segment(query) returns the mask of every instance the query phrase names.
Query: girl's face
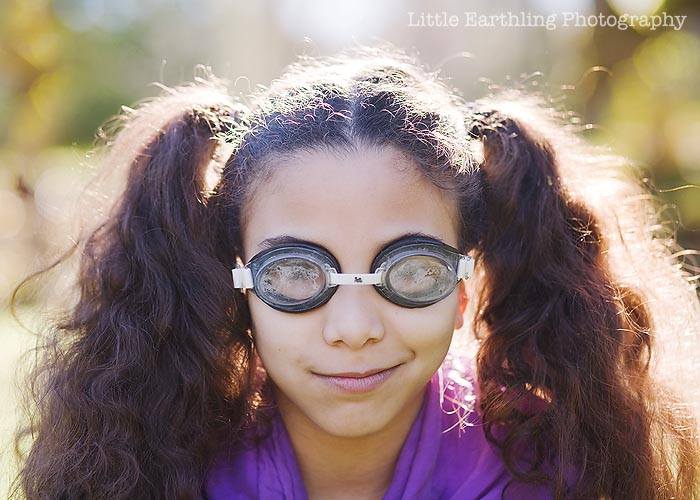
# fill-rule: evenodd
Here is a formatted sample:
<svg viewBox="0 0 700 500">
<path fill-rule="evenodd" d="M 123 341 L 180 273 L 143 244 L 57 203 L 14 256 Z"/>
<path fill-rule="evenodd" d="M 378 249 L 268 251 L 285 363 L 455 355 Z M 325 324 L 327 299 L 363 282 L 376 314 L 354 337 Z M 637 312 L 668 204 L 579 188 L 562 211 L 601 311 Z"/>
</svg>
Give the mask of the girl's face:
<svg viewBox="0 0 700 500">
<path fill-rule="evenodd" d="M 410 309 L 389 302 L 371 286 L 340 286 L 330 300 L 321 307 L 302 313 L 285 313 L 272 308 L 247 291 L 256 350 L 274 384 L 279 406 L 332 435 L 346 437 L 359 437 L 381 431 L 422 396 L 424 387 L 443 361 L 455 330 L 461 327 L 466 300 L 462 281 L 455 290 L 443 300 L 427 307 Z M 243 231 L 244 263 L 263 248 L 259 244 L 269 237 L 288 235 L 323 246 L 337 258 L 343 273 L 368 273 L 373 259 L 385 243 L 407 233 L 420 232 L 440 239 L 452 246 L 457 246 L 456 208 L 451 200 L 422 176 L 418 170 L 394 148 L 364 149 L 356 153 L 304 152 L 273 165 L 274 172 L 268 182 L 259 187 L 247 207 Z M 396 367 L 391 376 L 375 389 L 360 393 L 338 390 L 320 375 Z"/>
</svg>

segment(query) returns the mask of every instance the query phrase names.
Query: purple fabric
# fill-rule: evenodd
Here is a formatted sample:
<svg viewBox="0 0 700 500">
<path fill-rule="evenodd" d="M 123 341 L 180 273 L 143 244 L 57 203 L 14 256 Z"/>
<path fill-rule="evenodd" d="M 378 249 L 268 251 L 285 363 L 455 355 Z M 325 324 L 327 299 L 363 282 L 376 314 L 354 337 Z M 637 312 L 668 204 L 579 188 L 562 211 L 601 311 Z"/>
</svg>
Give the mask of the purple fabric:
<svg viewBox="0 0 700 500">
<path fill-rule="evenodd" d="M 390 485 L 384 496 L 383 500 L 416 499 L 449 499 L 456 500 L 513 498 L 550 499 L 554 496 L 544 488 L 513 483 L 503 492 L 511 478 L 496 450 L 485 438 L 477 412 L 469 411 L 475 399 L 472 378 L 462 364 L 456 369 L 448 359 L 427 384 L 422 406 L 401 449 Z M 302 500 L 308 498 L 292 445 L 281 417 L 276 413 L 270 437 L 253 449 L 243 450 L 233 457 L 215 461 L 206 478 L 205 495 L 208 500 L 239 499 L 275 499 Z"/>
</svg>

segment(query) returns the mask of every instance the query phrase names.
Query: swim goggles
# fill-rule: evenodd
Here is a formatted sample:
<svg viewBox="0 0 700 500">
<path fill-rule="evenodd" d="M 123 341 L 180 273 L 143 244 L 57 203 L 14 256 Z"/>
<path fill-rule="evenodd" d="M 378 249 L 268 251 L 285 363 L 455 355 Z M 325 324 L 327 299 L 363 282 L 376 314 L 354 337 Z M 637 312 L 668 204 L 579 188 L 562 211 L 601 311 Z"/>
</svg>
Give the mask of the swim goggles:
<svg viewBox="0 0 700 500">
<path fill-rule="evenodd" d="M 471 277 L 474 268 L 473 257 L 459 253 L 458 249 L 439 241 L 424 237 L 409 237 L 391 244 L 382 249 L 373 260 L 369 274 L 342 273 L 337 259 L 328 251 L 322 247 L 306 243 L 289 243 L 263 250 L 252 257 L 246 265 L 232 269 L 234 287 L 241 290 L 250 289 L 264 302 L 276 310 L 294 313 L 305 312 L 321 306 L 329 300 L 340 285 L 373 285 L 382 296 L 393 303 L 406 308 L 426 307 L 443 299 L 451 293 L 461 279 Z"/>
</svg>

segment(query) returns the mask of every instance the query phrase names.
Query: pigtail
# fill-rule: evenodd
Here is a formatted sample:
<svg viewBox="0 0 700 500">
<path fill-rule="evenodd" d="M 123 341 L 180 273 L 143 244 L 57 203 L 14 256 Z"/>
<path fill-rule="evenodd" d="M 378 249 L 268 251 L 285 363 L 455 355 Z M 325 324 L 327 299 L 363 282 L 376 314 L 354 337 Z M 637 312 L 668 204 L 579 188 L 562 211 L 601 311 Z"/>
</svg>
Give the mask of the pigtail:
<svg viewBox="0 0 700 500">
<path fill-rule="evenodd" d="M 658 425 L 664 407 L 660 390 L 650 385 L 649 370 L 653 325 L 641 294 L 613 280 L 606 258 L 606 242 L 594 213 L 568 191 L 562 179 L 556 155 L 550 143 L 525 126 L 525 122 L 495 109 L 471 113 L 470 135 L 483 142 L 484 216 L 476 263 L 483 268 L 483 287 L 476 308 L 474 331 L 483 333 L 477 359 L 481 406 L 488 438 L 501 448 L 508 466 L 518 479 L 539 482 L 552 481 L 557 497 L 591 498 L 671 498 L 676 491 L 693 491 L 693 470 L 683 470 L 683 459 L 664 458 L 673 446 L 660 442 Z M 693 445 L 676 432 L 678 458 L 693 452 Z"/>
<path fill-rule="evenodd" d="M 125 164 L 128 174 L 124 191 L 105 222 L 87 237 L 79 269 L 79 301 L 59 327 L 36 374 L 37 404 L 32 427 L 25 432 L 35 437 L 19 477 L 26 498 L 200 498 L 204 471 L 217 446 L 240 428 L 247 408 L 246 377 L 252 349 L 247 331 L 249 318 L 229 279 L 235 251 L 220 246 L 219 205 L 212 180 L 221 166 L 215 155 L 239 120 L 239 110 L 218 81 L 203 81 L 169 90 L 164 95 L 133 110 L 110 146 L 103 169 Z"/>
</svg>

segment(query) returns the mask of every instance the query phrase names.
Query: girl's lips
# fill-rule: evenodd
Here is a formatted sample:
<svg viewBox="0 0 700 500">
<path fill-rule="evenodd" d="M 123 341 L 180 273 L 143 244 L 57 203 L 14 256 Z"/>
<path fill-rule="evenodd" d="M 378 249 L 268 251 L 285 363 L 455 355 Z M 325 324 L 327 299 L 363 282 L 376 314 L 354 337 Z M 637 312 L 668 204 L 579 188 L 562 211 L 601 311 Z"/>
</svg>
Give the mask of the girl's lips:
<svg viewBox="0 0 700 500">
<path fill-rule="evenodd" d="M 326 376 L 314 374 L 333 388 L 342 392 L 351 393 L 362 393 L 371 391 L 380 386 L 385 381 L 394 374 L 400 365 L 382 371 L 365 377 L 350 377 Z"/>
</svg>

